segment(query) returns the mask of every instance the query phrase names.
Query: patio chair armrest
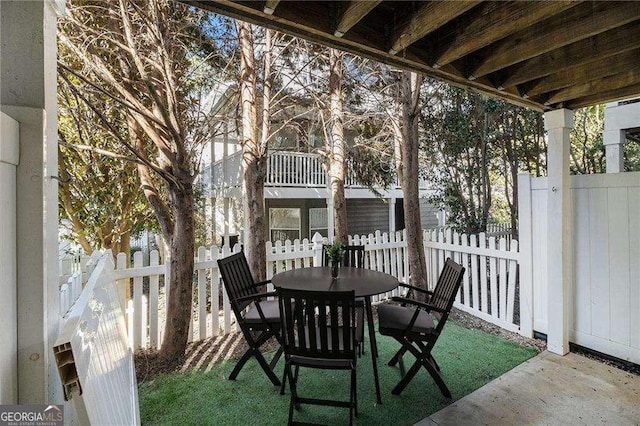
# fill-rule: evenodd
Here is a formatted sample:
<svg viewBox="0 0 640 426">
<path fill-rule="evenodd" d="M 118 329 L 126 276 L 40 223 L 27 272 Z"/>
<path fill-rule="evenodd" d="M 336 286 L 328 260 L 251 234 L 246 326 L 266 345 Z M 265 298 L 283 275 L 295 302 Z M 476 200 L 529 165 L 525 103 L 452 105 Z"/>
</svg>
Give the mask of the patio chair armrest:
<svg viewBox="0 0 640 426">
<path fill-rule="evenodd" d="M 433 311 L 434 312 L 442 313 L 446 313 L 446 311 L 430 304 L 407 298 L 395 296 L 396 297 L 392 297 L 392 300 L 404 304 L 408 304 L 425 309 L 429 312 Z"/>
<path fill-rule="evenodd" d="M 256 288 L 267 285 L 268 284 L 272 282 L 271 280 L 267 280 L 263 281 L 256 283 L 253 284 L 253 287 Z"/>
<path fill-rule="evenodd" d="M 401 287 L 404 287 L 408 289 L 407 295 L 413 290 L 424 294 L 431 295 L 433 294 L 433 292 L 428 290 L 404 283 L 399 283 L 400 288 Z"/>
<path fill-rule="evenodd" d="M 274 290 L 273 292 L 260 293 L 256 293 L 238 298 L 236 302 L 241 303 L 249 301 L 253 301 L 260 298 L 266 297 L 277 296 L 277 294 Z"/>
</svg>

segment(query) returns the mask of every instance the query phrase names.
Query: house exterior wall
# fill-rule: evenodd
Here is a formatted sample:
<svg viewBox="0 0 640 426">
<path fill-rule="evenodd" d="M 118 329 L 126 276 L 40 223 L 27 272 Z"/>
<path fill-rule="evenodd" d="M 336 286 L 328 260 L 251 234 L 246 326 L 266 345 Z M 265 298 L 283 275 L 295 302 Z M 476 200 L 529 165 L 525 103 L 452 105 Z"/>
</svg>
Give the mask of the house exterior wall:
<svg viewBox="0 0 640 426">
<path fill-rule="evenodd" d="M 389 203 L 385 200 L 376 198 L 374 199 L 347 199 L 347 223 L 349 235 L 367 235 L 376 231 L 389 232 Z"/>
<path fill-rule="evenodd" d="M 429 202 L 426 198 L 420 198 L 419 203 L 422 228 L 425 229 L 429 229 L 434 228 L 438 226 L 438 220 L 436 214 L 438 212 L 438 208 L 434 205 Z"/>
</svg>

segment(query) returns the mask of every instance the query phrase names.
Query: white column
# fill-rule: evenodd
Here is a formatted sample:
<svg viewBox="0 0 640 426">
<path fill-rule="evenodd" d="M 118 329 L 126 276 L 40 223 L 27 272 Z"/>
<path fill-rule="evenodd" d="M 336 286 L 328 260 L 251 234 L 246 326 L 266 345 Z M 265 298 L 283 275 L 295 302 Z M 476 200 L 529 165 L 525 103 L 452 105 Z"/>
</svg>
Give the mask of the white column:
<svg viewBox="0 0 640 426">
<path fill-rule="evenodd" d="M 18 404 L 18 378 L 17 371 L 18 367 L 17 348 L 18 335 L 16 245 L 16 172 L 19 159 L 19 123 L 0 111 L 0 207 L 0 230 L 4 230 L 0 239 L 0 302 L 0 333 L 3 337 L 3 341 L 0 345 L 0 402 L 7 404 Z"/>
<path fill-rule="evenodd" d="M 603 132 L 603 144 L 605 145 L 606 159 L 606 173 L 619 173 L 624 172 L 624 144 L 626 140 L 625 130 L 613 129 L 611 130 L 607 130 Z"/>
<path fill-rule="evenodd" d="M 52 1 L 24 1 L 20 2 L 1 2 L 0 35 L 3 61 L 0 71 L 2 111 L 20 123 L 20 160 L 16 175 L 16 231 L 18 343 L 18 403 L 61 403 L 61 389 L 51 347 L 58 333 L 58 254 L 57 155 L 56 41 L 56 12 Z"/>
<path fill-rule="evenodd" d="M 544 118 L 548 141 L 548 165 L 547 242 L 548 258 L 547 262 L 548 282 L 548 315 L 547 348 L 550 352 L 563 355 L 569 352 L 568 336 L 569 324 L 569 298 L 572 275 L 571 252 L 572 248 L 571 242 L 569 176 L 570 132 L 573 126 L 573 111 L 566 109 L 560 109 L 545 113 Z"/>
<path fill-rule="evenodd" d="M 396 212 L 395 208 L 396 204 L 396 198 L 389 198 L 389 233 L 394 233 L 396 229 L 396 217 L 395 212 Z"/>
<path fill-rule="evenodd" d="M 333 198 L 329 197 L 330 198 L 326 198 L 327 208 L 328 230 L 327 230 L 329 242 L 333 242 L 335 231 L 334 211 L 334 207 Z"/>
</svg>

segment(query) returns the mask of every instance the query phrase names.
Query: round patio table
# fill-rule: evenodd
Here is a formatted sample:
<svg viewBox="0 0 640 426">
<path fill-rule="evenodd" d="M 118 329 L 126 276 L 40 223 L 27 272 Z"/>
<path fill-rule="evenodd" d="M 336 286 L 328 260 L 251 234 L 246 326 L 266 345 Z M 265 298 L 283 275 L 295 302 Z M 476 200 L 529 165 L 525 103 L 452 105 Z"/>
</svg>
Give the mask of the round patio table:
<svg viewBox="0 0 640 426">
<path fill-rule="evenodd" d="M 274 286 L 290 289 L 317 291 L 354 291 L 356 297 L 364 297 L 366 309 L 375 385 L 376 391 L 377 403 L 382 405 L 377 365 L 377 349 L 371 304 L 371 296 L 394 290 L 399 283 L 396 277 L 385 273 L 362 268 L 346 267 L 340 267 L 338 279 L 331 278 L 331 267 L 309 267 L 294 269 L 279 273 L 273 276 L 271 280 Z"/>
</svg>

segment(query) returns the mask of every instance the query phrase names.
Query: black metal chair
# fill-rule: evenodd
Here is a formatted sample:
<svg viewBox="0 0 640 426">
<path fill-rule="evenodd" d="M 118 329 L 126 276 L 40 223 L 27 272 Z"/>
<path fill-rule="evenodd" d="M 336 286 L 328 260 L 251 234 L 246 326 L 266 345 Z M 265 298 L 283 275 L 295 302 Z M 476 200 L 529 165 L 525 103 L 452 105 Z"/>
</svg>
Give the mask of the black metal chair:
<svg viewBox="0 0 640 426">
<path fill-rule="evenodd" d="M 394 366 L 399 360 L 402 378 L 391 392 L 398 396 L 422 366 L 432 377 L 445 397 L 451 398 L 451 394 L 440 374 L 440 368 L 433 357 L 431 352 L 438 339 L 446 322 L 462 280 L 465 268 L 448 258 L 433 292 L 405 284 L 399 284 L 409 289 L 408 296 L 411 292 L 425 294 L 427 302 L 422 302 L 406 297 L 395 297 L 391 300 L 401 302 L 402 306 L 383 304 L 378 307 L 379 328 L 380 334 L 392 337 L 398 341 L 402 346 L 389 362 L 388 366 Z M 402 358 L 407 351 L 417 358 L 410 369 L 405 373 Z"/>
<path fill-rule="evenodd" d="M 280 334 L 280 318 L 277 300 L 265 300 L 269 296 L 275 296 L 276 292 L 266 293 L 260 293 L 258 289 L 271 281 L 255 283 L 243 251 L 217 261 L 222 278 L 230 303 L 238 324 L 249 346 L 247 350 L 237 363 L 228 380 L 235 380 L 240 371 L 250 357 L 255 357 L 269 378 L 275 386 L 280 386 L 281 382 L 273 371 L 283 351 L 282 347 L 279 348 L 271 362 L 268 364 L 259 348 L 273 336 L 281 343 Z M 256 337 L 251 333 L 260 333 Z"/>
<path fill-rule="evenodd" d="M 357 417 L 357 385 L 356 381 L 357 351 L 358 344 L 354 303 L 354 292 L 323 292 L 283 289 L 278 289 L 283 346 L 285 357 L 285 374 L 282 387 L 288 378 L 290 385 L 291 397 L 289 411 L 288 423 L 293 424 L 293 408 L 299 408 L 300 403 L 350 408 L 350 424 L 352 424 L 354 411 Z M 300 367 L 323 369 L 351 370 L 351 378 L 350 397 L 348 402 L 325 399 L 302 397 L 298 395 L 298 375 Z"/>
<path fill-rule="evenodd" d="M 342 262 L 342 266 L 351 267 L 364 268 L 364 257 L 365 245 L 344 245 L 344 254 Z M 322 260 L 322 266 L 329 266 L 329 261 L 328 256 L 325 245 L 323 245 Z"/>
<path fill-rule="evenodd" d="M 344 248 L 344 253 L 342 262 L 342 266 L 348 267 L 363 268 L 365 267 L 364 255 L 365 249 L 365 245 L 346 245 Z M 356 316 L 359 329 L 363 330 L 364 324 L 364 309 L 365 301 L 363 297 L 357 297 L 355 302 L 356 310 Z M 322 258 L 322 266 L 329 266 L 330 263 L 326 249 L 327 245 L 323 245 Z M 365 353 L 364 340 L 361 339 L 359 347 L 359 355 L 364 354 Z M 364 339 L 364 333 L 362 332 L 357 333 Z"/>
</svg>

